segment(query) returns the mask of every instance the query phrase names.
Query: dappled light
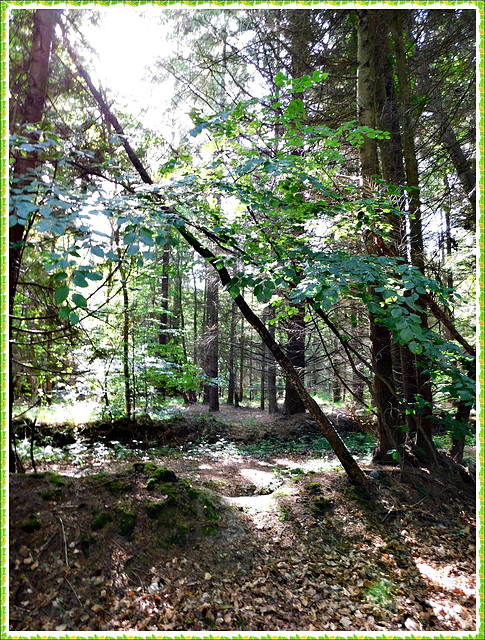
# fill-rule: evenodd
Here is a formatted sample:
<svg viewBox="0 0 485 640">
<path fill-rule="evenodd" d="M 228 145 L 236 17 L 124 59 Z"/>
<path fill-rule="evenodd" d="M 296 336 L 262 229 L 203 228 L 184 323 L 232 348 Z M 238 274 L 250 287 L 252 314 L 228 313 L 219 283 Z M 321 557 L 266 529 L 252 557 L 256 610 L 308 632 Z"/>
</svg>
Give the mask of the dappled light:
<svg viewBox="0 0 485 640">
<path fill-rule="evenodd" d="M 172 632 L 247 635 L 254 631 L 377 635 L 472 632 L 477 624 L 476 595 L 477 550 L 476 481 L 483 476 L 483 457 L 477 455 L 483 407 L 477 407 L 477 359 L 483 361 L 483 340 L 478 341 L 476 265 L 483 265 L 483 247 L 477 245 L 477 70 L 483 66 L 483 48 L 477 47 L 479 5 L 449 7 L 341 6 L 303 2 L 299 8 L 249 8 L 245 2 L 206 11 L 191 1 L 177 7 L 131 2 L 118 9 L 11 4 L 0 16 L 9 38 L 9 158 L 2 164 L 9 187 L 9 212 L 1 210 L 2 229 L 9 228 L 8 316 L 0 319 L 8 331 L 8 410 L 9 526 L 9 613 L 9 632 L 123 634 Z"/>
<path fill-rule="evenodd" d="M 314 458 L 310 449 L 276 456 L 266 447 L 272 423 L 255 423 L 255 412 L 246 411 L 230 424 L 217 420 L 217 429 L 225 428 L 225 440 L 207 441 L 213 425 L 205 423 L 198 446 L 193 440 L 150 459 L 116 443 L 101 449 L 80 468 L 64 460 L 39 462 L 38 474 L 11 477 L 11 513 L 21 530 L 11 540 L 11 576 L 18 588 L 12 595 L 11 624 L 18 629 L 35 624 L 27 612 L 35 610 L 44 629 L 149 631 L 184 629 L 241 629 L 376 630 L 471 629 L 474 621 L 473 518 L 459 495 L 450 503 L 447 521 L 426 522 L 415 510 L 428 505 L 431 513 L 440 495 L 422 498 L 420 492 L 399 482 L 399 469 L 380 469 L 372 499 L 361 495 L 346 480 L 334 457 Z M 294 420 L 280 418 L 278 429 L 291 449 Z M 260 433 L 261 451 L 245 452 L 244 433 L 254 442 L 254 428 Z M 59 570 L 67 572 L 65 581 L 58 583 Z M 430 553 L 426 560 L 415 551 Z M 455 565 L 443 558 L 456 557 Z"/>
</svg>

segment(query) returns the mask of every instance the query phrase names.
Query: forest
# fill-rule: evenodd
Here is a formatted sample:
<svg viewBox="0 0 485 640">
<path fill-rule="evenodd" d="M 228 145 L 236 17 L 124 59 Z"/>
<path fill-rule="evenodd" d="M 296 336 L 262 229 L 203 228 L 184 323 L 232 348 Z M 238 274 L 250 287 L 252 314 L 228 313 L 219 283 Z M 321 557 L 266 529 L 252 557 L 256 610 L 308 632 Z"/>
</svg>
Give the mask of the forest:
<svg viewBox="0 0 485 640">
<path fill-rule="evenodd" d="M 168 8 L 9 8 L 9 365 L 9 631 L 276 631 L 434 632 L 473 631 L 485 623 L 477 612 L 477 551 L 476 473 L 480 415 L 476 406 L 477 284 L 477 144 L 477 10 L 472 8 Z M 120 57 L 116 67 L 102 67 L 102 46 Z M 136 79 L 120 48 L 140 66 Z"/>
</svg>

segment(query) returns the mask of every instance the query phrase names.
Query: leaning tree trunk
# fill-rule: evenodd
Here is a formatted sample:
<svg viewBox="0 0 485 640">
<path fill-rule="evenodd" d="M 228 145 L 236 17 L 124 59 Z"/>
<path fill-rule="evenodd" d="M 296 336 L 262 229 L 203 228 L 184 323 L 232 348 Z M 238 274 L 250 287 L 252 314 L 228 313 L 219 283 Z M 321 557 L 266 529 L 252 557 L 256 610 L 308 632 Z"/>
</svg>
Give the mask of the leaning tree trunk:
<svg viewBox="0 0 485 640">
<path fill-rule="evenodd" d="M 247 321 L 254 329 L 262 339 L 282 369 L 297 391 L 300 398 L 334 451 L 352 482 L 357 485 L 364 487 L 368 485 L 367 477 L 357 463 L 334 427 L 304 386 L 298 373 L 281 347 L 275 340 L 264 324 L 249 306 L 240 294 L 234 297 L 234 301 Z M 221 282 L 224 286 L 228 286 L 232 280 L 226 268 L 222 266 L 219 258 L 197 240 L 185 226 L 178 226 L 177 230 L 200 256 L 210 263 L 218 274 Z"/>
</svg>

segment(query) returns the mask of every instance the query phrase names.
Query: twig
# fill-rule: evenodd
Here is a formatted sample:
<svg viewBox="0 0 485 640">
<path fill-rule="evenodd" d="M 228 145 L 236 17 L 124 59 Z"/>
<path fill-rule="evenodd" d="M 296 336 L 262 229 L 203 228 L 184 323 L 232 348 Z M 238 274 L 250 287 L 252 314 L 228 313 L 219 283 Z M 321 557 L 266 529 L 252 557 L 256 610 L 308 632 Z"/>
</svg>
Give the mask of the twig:
<svg viewBox="0 0 485 640">
<path fill-rule="evenodd" d="M 78 601 L 81 607 L 85 608 L 79 597 L 76 592 L 73 586 L 70 582 L 67 577 L 64 576 L 64 578 L 72 590 Z"/>
<path fill-rule="evenodd" d="M 423 502 L 428 499 L 429 496 L 426 496 L 424 497 L 414 504 L 409 506 L 408 509 L 412 509 L 416 507 Z"/>
<path fill-rule="evenodd" d="M 58 518 L 61 524 L 64 543 L 65 556 L 66 564 L 67 567 L 70 568 L 68 557 L 67 545 L 65 533 L 64 524 L 61 518 L 58 515 Z"/>
<path fill-rule="evenodd" d="M 53 538 L 55 537 L 56 533 L 55 531 L 49 538 L 41 547 L 39 550 L 38 556 L 45 550 Z"/>
</svg>

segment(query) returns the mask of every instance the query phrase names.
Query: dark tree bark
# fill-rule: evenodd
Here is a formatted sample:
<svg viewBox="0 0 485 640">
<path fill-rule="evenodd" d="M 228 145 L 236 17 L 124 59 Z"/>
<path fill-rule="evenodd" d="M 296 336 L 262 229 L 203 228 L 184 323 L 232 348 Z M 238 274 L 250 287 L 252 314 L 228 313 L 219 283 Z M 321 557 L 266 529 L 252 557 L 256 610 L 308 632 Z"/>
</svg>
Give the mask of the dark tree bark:
<svg viewBox="0 0 485 640">
<path fill-rule="evenodd" d="M 306 10 L 292 10 L 288 15 L 290 34 L 291 73 L 294 78 L 300 77 L 309 72 L 311 65 L 310 47 L 314 39 L 313 36 L 311 14 Z M 305 312 L 303 305 L 299 305 L 297 314 L 291 317 L 288 323 L 287 332 L 288 339 L 286 349 L 288 357 L 304 382 L 305 363 L 305 324 L 304 320 Z M 293 415 L 305 412 L 305 406 L 290 380 L 286 378 L 285 385 L 285 396 L 283 412 L 287 415 Z M 301 151 L 297 149 L 292 152 L 299 155 Z"/>
<path fill-rule="evenodd" d="M 268 406 L 268 410 L 269 414 L 274 414 L 278 412 L 277 403 L 276 374 L 276 363 L 274 358 L 270 351 L 268 351 L 267 358 L 267 384 Z M 266 311 L 267 320 L 270 321 L 275 318 L 275 309 L 269 306 Z M 275 328 L 274 324 L 269 324 L 269 331 L 273 339 L 275 338 Z"/>
<path fill-rule="evenodd" d="M 47 92 L 50 59 L 55 25 L 58 19 L 58 11 L 50 9 L 36 9 L 33 17 L 32 48 L 26 97 L 21 109 L 21 124 L 31 124 L 35 125 L 41 122 L 43 116 Z M 32 219 L 28 219 L 24 225 L 18 223 L 9 228 L 9 315 L 12 316 L 14 306 L 24 247 L 32 224 Z M 13 428 L 11 424 L 14 395 L 12 345 L 13 347 L 12 322 L 9 326 L 9 415 L 10 425 L 9 448 L 9 459 L 10 471 L 14 472 L 20 468 L 13 443 Z M 14 176 L 18 179 L 17 188 L 22 184 L 27 189 L 33 178 L 32 172 L 38 164 L 37 152 L 28 152 L 16 158 L 14 166 Z M 28 135 L 33 143 L 38 141 L 38 134 L 32 132 Z"/>
<path fill-rule="evenodd" d="M 219 286 L 218 277 L 209 274 L 207 282 L 206 317 L 207 326 L 202 340 L 204 351 L 204 371 L 208 377 L 214 380 L 218 378 L 218 322 Z M 209 404 L 209 410 L 214 412 L 219 411 L 219 388 L 217 383 L 213 383 L 204 385 L 204 403 Z"/>
<path fill-rule="evenodd" d="M 397 449 L 404 443 L 405 435 L 401 427 L 400 410 L 394 386 L 392 359 L 391 334 L 387 328 L 379 324 L 374 314 L 369 313 L 370 334 L 374 377 L 372 394 L 377 416 L 378 442 L 374 458 L 380 462 L 393 460 L 387 452 L 392 449 Z M 377 128 L 377 117 L 376 84 L 377 80 L 376 67 L 376 59 L 378 44 L 379 12 L 371 10 L 358 10 L 358 81 L 357 86 L 358 120 L 360 125 Z M 373 178 L 379 175 L 379 166 L 376 139 L 365 137 L 359 151 L 364 185 L 364 193 L 372 194 Z M 366 241 L 367 253 L 375 253 L 376 249 L 374 243 Z"/>
<path fill-rule="evenodd" d="M 305 325 L 304 318 L 305 312 L 301 305 L 298 309 L 298 313 L 292 316 L 287 329 L 288 341 L 286 345 L 287 356 L 298 373 L 302 381 L 304 380 L 305 362 Z M 284 412 L 287 416 L 305 412 L 305 406 L 290 380 L 286 379 L 285 390 Z"/>
<path fill-rule="evenodd" d="M 229 363 L 228 397 L 227 402 L 228 405 L 234 405 L 236 388 L 235 363 L 235 342 L 236 336 L 237 314 L 237 308 L 234 301 L 231 306 L 230 340 Z"/>
</svg>

